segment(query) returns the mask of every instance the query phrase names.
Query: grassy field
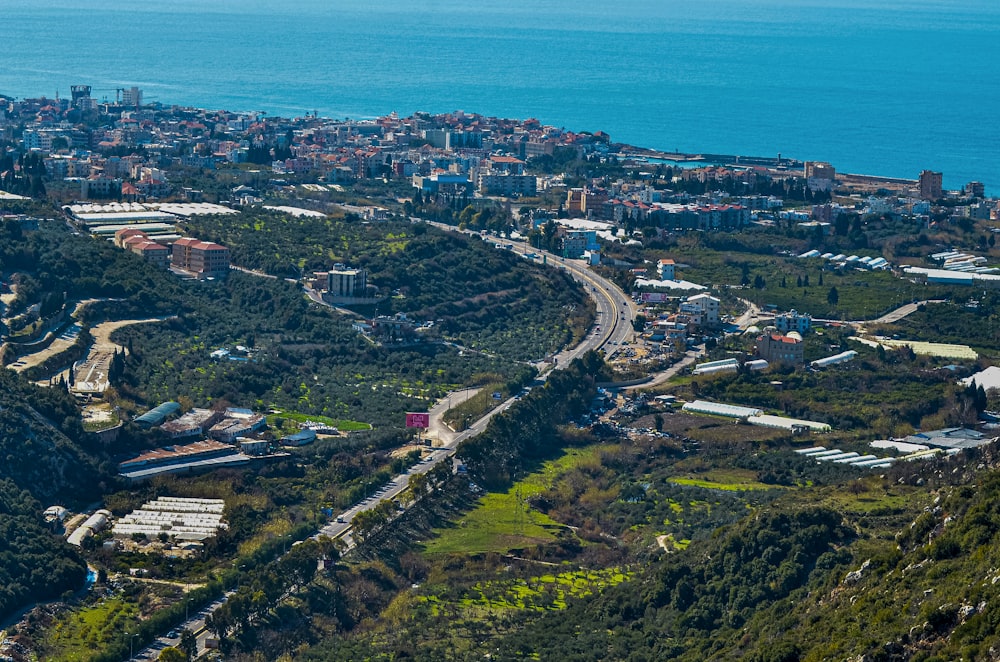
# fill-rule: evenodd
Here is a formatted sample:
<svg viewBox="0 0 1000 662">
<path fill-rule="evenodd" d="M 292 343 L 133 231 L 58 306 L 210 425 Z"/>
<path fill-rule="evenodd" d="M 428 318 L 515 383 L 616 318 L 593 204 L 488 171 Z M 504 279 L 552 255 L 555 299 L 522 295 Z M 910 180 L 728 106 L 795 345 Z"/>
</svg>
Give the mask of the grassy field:
<svg viewBox="0 0 1000 662">
<path fill-rule="evenodd" d="M 95 650 L 100 650 L 117 638 L 125 638 L 127 632 L 134 629 L 138 622 L 138 609 L 136 605 L 120 599 L 109 599 L 90 607 L 68 614 L 53 627 L 46 643 L 45 659 L 55 662 L 90 659 Z"/>
<path fill-rule="evenodd" d="M 555 539 L 552 529 L 560 527 L 558 523 L 541 513 L 532 510 L 524 500 L 529 495 L 515 487 L 505 494 L 485 494 L 478 506 L 450 528 L 440 530 L 440 535 L 428 543 L 425 549 L 425 554 L 499 552 L 504 552 L 511 549 L 549 542 Z"/>
<path fill-rule="evenodd" d="M 569 599 L 586 597 L 628 580 L 634 575 L 631 571 L 619 568 L 609 568 L 600 570 L 584 570 L 555 573 L 524 579 L 485 581 L 475 584 L 458 603 L 463 610 L 488 612 L 516 610 L 543 611 L 553 609 L 565 609 Z M 433 615 L 442 601 L 437 595 L 419 596 L 418 600 L 430 604 Z"/>
<path fill-rule="evenodd" d="M 763 483 L 756 480 L 756 472 L 736 469 L 727 469 L 719 468 L 700 473 L 698 478 L 690 477 L 674 477 L 669 479 L 670 483 L 727 491 L 739 491 L 781 489 L 777 486 Z"/>
<path fill-rule="evenodd" d="M 538 471 L 528 475 L 504 493 L 492 493 L 484 495 L 476 508 L 450 527 L 436 530 L 438 535 L 427 543 L 424 552 L 428 554 L 499 552 L 555 540 L 554 530 L 563 526 L 544 514 L 530 508 L 527 503 L 528 498 L 547 489 L 560 474 L 584 463 L 595 461 L 604 446 L 592 446 L 581 449 L 571 449 L 559 458 L 546 462 Z"/>
</svg>

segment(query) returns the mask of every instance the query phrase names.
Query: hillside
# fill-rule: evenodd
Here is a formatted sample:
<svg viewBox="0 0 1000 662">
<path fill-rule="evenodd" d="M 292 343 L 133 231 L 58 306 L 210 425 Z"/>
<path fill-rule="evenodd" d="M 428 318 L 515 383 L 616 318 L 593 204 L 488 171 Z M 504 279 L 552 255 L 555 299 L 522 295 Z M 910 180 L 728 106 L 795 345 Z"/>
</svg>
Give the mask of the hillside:
<svg viewBox="0 0 1000 662">
<path fill-rule="evenodd" d="M 992 469 L 980 473 L 968 485 L 938 484 L 928 491 L 934 500 L 924 509 L 915 501 L 905 522 L 886 520 L 877 525 L 868 517 L 778 503 L 775 511 L 751 517 L 691 553 L 671 556 L 649 567 L 638 581 L 626 583 L 554 617 L 547 617 L 503 642 L 498 659 L 522 659 L 529 651 L 546 659 L 557 653 L 569 660 L 629 659 L 738 660 L 781 662 L 824 660 L 991 660 L 1000 634 L 997 609 L 997 503 L 1000 498 L 1000 472 Z M 954 466 L 942 466 L 938 476 L 964 474 Z"/>
<path fill-rule="evenodd" d="M 53 503 L 73 505 L 99 496 L 96 489 L 101 477 L 95 448 L 82 444 L 83 433 L 72 402 L 67 394 L 34 386 L 7 370 L 0 370 L 0 457 L 4 458 L 0 482 L 0 623 L 7 619 L 15 610 L 29 601 L 50 599 L 81 586 L 87 569 L 77 550 L 65 544 L 42 520 L 42 510 Z"/>
</svg>

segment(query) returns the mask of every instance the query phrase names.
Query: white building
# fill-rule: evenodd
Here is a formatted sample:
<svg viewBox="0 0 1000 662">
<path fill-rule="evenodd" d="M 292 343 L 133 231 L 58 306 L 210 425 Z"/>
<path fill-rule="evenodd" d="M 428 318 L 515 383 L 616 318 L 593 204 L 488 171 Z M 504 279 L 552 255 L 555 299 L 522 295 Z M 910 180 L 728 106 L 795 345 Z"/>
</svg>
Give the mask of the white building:
<svg viewBox="0 0 1000 662">
<path fill-rule="evenodd" d="M 783 333 L 795 331 L 801 334 L 805 333 L 810 329 L 812 319 L 810 314 L 799 314 L 794 308 L 790 311 L 776 315 L 774 319 L 774 326 Z"/>
<path fill-rule="evenodd" d="M 684 308 L 686 307 L 692 310 L 696 309 L 700 315 L 702 324 L 706 326 L 717 326 L 719 322 L 719 310 L 720 300 L 708 294 L 699 294 L 688 298 L 681 306 L 682 312 L 690 312 Z"/>
</svg>

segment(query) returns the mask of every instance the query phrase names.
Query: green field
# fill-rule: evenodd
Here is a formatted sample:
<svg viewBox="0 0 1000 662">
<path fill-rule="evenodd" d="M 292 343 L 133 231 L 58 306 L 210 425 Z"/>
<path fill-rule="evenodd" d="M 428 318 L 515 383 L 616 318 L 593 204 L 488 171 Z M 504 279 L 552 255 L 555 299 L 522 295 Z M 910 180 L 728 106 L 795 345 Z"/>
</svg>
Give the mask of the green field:
<svg viewBox="0 0 1000 662">
<path fill-rule="evenodd" d="M 549 574 L 523 579 L 487 581 L 476 583 L 458 603 L 464 611 L 497 611 L 518 610 L 541 611 L 566 608 L 568 599 L 588 597 L 632 578 L 633 572 L 619 568 L 609 568 L 600 570 L 581 570 Z M 436 615 L 442 600 L 436 595 L 418 597 L 418 601 L 431 605 L 432 615 Z"/>
<path fill-rule="evenodd" d="M 694 486 L 709 489 L 732 491 L 767 490 L 772 489 L 784 489 L 777 486 L 756 481 L 756 473 L 752 471 L 743 471 L 736 469 L 713 469 L 701 474 L 699 478 L 689 477 L 671 477 L 668 482 L 680 485 Z"/>
<path fill-rule="evenodd" d="M 54 661 L 87 660 L 97 650 L 101 650 L 116 639 L 125 639 L 129 631 L 134 631 L 138 623 L 138 610 L 135 604 L 119 599 L 108 599 L 91 607 L 79 610 L 61 617 L 51 630 L 46 643 L 45 659 Z"/>
<path fill-rule="evenodd" d="M 428 554 L 498 552 L 553 541 L 555 537 L 554 531 L 563 526 L 546 515 L 530 508 L 526 499 L 547 489 L 560 474 L 584 463 L 595 461 L 603 446 L 592 446 L 581 449 L 571 449 L 559 458 L 545 462 L 538 471 L 528 475 L 504 493 L 490 493 L 481 498 L 478 506 L 451 527 L 436 529 L 437 537 L 427 543 L 424 552 Z"/>
<path fill-rule="evenodd" d="M 425 554 L 499 552 L 504 552 L 511 549 L 549 542 L 555 539 L 552 530 L 561 526 L 549 517 L 530 508 L 524 500 L 529 495 L 523 491 L 518 495 L 516 486 L 506 493 L 484 495 L 477 507 L 452 527 L 439 530 L 440 535 L 428 543 L 425 549 Z"/>
</svg>

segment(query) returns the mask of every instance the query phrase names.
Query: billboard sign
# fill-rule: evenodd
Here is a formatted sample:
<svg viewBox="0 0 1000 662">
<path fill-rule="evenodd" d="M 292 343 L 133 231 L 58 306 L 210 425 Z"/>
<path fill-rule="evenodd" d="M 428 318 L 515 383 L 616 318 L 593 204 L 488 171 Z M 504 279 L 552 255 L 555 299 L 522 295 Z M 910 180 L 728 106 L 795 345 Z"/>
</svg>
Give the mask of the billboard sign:
<svg viewBox="0 0 1000 662">
<path fill-rule="evenodd" d="M 406 428 L 420 428 L 425 429 L 429 427 L 429 413 L 424 412 L 422 413 L 406 413 Z"/>
<path fill-rule="evenodd" d="M 641 301 L 648 303 L 660 303 L 669 301 L 670 297 L 665 293 L 655 293 L 645 292 L 641 294 Z"/>
</svg>

